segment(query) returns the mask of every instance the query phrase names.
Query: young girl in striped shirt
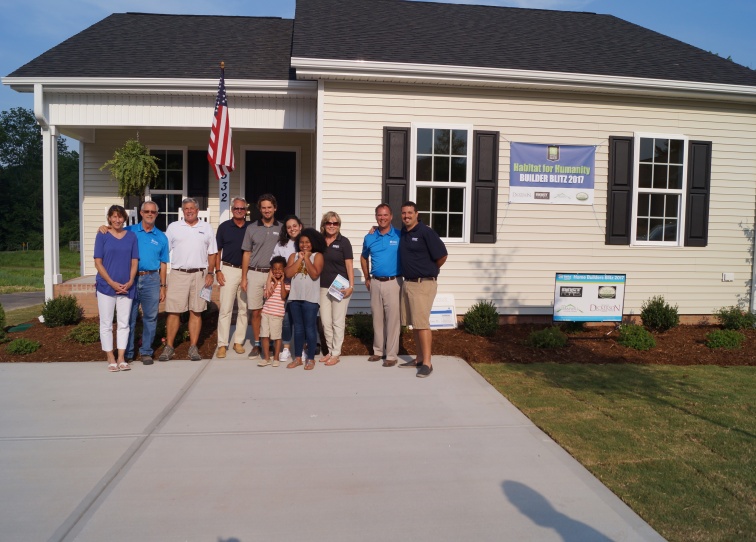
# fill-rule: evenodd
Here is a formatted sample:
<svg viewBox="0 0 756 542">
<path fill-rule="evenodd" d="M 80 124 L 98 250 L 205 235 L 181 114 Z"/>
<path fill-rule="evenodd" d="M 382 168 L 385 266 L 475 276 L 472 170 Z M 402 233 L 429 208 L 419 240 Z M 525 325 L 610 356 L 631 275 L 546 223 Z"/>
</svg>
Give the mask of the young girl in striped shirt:
<svg viewBox="0 0 756 542">
<path fill-rule="evenodd" d="M 278 367 L 282 343 L 282 326 L 285 309 L 285 302 L 290 290 L 290 285 L 284 276 L 284 269 L 286 265 L 286 259 L 281 256 L 275 256 L 271 261 L 271 286 L 265 290 L 273 293 L 267 297 L 262 309 L 262 317 L 260 334 L 262 350 L 261 354 L 262 358 L 258 365 L 262 367 L 272 364 L 269 358 L 270 348 L 270 340 L 274 341 L 273 367 Z"/>
</svg>

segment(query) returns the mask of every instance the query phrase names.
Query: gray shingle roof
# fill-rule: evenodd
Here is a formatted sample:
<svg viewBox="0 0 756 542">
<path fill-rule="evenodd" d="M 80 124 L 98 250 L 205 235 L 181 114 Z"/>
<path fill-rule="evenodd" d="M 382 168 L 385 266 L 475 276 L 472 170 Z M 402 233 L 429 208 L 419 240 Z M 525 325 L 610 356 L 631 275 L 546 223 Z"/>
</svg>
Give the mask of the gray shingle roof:
<svg viewBox="0 0 756 542">
<path fill-rule="evenodd" d="M 277 18 L 165 15 L 127 13 L 111 15 L 58 45 L 11 73 L 8 77 L 96 77 L 141 78 L 218 78 L 220 61 L 225 61 L 227 79 L 291 80 L 290 57 L 293 20 Z"/>
<path fill-rule="evenodd" d="M 292 57 L 356 60 L 546 71 L 756 86 L 756 72 L 687 44 L 612 16 L 589 13 L 391 0 L 297 0 Z"/>
</svg>

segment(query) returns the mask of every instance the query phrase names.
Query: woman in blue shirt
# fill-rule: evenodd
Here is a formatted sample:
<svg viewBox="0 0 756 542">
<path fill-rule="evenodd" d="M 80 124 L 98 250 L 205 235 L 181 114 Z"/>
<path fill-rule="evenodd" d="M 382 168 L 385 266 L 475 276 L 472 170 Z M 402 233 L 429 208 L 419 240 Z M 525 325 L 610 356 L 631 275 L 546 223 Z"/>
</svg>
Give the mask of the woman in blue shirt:
<svg viewBox="0 0 756 542">
<path fill-rule="evenodd" d="M 107 220 L 110 227 L 106 233 L 98 232 L 95 241 L 94 260 L 97 271 L 96 286 L 100 323 L 100 337 L 102 348 L 106 353 L 109 371 L 114 372 L 131 370 L 126 362 L 124 356 L 129 334 L 129 319 L 132 303 L 135 296 L 134 280 L 137 272 L 139 256 L 137 238 L 135 234 L 123 228 L 128 218 L 125 209 L 117 204 L 108 209 Z M 112 323 L 115 311 L 117 319 L 117 339 L 118 359 L 114 356 Z"/>
</svg>

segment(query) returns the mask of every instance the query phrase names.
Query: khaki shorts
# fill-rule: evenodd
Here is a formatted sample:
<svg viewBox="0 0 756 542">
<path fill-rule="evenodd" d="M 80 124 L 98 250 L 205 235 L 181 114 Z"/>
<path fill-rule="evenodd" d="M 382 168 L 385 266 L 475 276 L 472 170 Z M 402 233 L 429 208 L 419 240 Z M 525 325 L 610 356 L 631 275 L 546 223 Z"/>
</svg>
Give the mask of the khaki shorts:
<svg viewBox="0 0 756 542">
<path fill-rule="evenodd" d="M 405 280 L 402 286 L 401 321 L 404 326 L 412 325 L 414 329 L 430 329 L 430 323 L 429 321 L 433 303 L 437 292 L 437 281 L 430 280 L 419 282 L 410 282 Z"/>
<path fill-rule="evenodd" d="M 247 287 L 247 299 L 248 309 L 253 310 L 257 310 L 262 309 L 264 302 L 264 290 L 267 282 L 268 272 L 263 272 L 248 270 L 247 275 L 248 286 Z"/>
<path fill-rule="evenodd" d="M 260 337 L 267 337 L 272 340 L 278 340 L 282 338 L 282 330 L 283 316 L 275 316 L 264 313 L 262 313 L 260 332 Z"/>
<path fill-rule="evenodd" d="M 200 293 L 205 284 L 205 271 L 200 272 L 188 273 L 182 272 L 174 269 L 168 274 L 167 283 L 167 289 L 165 305 L 165 311 L 172 313 L 182 313 L 188 310 L 199 313 L 205 311 L 207 307 L 207 302 L 200 297 Z"/>
</svg>

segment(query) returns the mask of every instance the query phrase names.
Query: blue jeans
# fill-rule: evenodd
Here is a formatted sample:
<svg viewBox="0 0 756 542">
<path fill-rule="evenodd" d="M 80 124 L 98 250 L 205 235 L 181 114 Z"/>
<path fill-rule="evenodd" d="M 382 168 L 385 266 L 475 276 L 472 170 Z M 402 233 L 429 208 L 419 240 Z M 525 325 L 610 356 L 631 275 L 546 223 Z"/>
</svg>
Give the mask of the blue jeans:
<svg viewBox="0 0 756 542">
<path fill-rule="evenodd" d="M 301 300 L 289 301 L 292 322 L 294 327 L 294 349 L 292 353 L 292 357 L 300 357 L 306 341 L 307 344 L 307 355 L 308 359 L 312 359 L 316 356 L 318 339 L 317 318 L 319 308 L 319 304 Z"/>
<path fill-rule="evenodd" d="M 126 358 L 134 358 L 135 329 L 138 313 L 138 307 L 142 305 L 142 320 L 143 324 L 142 339 L 140 350 L 140 355 L 147 355 L 152 356 L 153 352 L 152 343 L 155 337 L 160 295 L 160 273 L 156 272 L 147 275 L 137 276 L 135 280 L 136 284 L 136 294 L 132 305 L 129 323 L 130 330 L 126 352 Z"/>
</svg>

